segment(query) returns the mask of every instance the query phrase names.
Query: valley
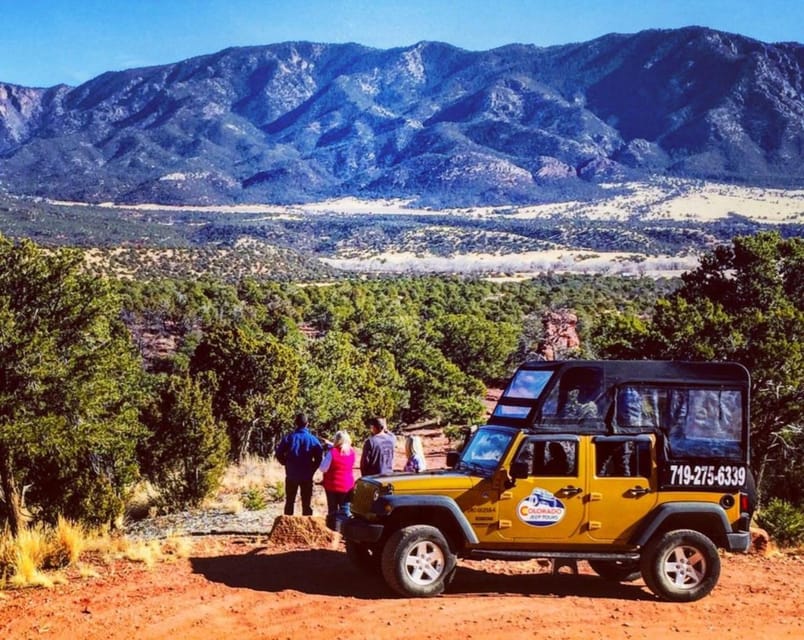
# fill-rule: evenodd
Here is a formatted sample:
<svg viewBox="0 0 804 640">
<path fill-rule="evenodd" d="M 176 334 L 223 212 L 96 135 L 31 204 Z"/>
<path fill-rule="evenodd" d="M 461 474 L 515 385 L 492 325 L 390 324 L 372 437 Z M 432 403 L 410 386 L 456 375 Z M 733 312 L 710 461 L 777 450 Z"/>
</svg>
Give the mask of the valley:
<svg viewBox="0 0 804 640">
<path fill-rule="evenodd" d="M 528 277 L 547 272 L 623 275 L 673 276 L 697 266 L 698 256 L 735 236 L 773 229 L 785 237 L 801 235 L 804 230 L 804 190 L 781 190 L 672 179 L 606 185 L 604 197 L 521 206 L 448 208 L 419 207 L 409 200 L 341 198 L 296 205 L 208 205 L 204 206 L 96 204 L 0 196 L 0 233 L 8 237 L 29 237 L 44 245 L 86 248 L 88 265 L 96 273 L 124 277 L 219 277 L 231 282 L 246 277 L 269 279 L 325 280 L 359 274 L 375 275 L 433 273 Z"/>
</svg>

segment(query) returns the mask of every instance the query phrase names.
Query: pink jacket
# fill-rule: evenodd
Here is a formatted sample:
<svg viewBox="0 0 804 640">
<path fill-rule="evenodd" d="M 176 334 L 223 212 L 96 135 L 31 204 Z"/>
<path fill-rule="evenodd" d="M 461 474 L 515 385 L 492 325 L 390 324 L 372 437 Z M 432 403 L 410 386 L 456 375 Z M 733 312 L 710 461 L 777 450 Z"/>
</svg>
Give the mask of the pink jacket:
<svg viewBox="0 0 804 640">
<path fill-rule="evenodd" d="M 324 489 L 328 491 L 345 493 L 351 490 L 355 483 L 353 472 L 355 460 L 355 450 L 350 448 L 349 453 L 344 454 L 337 447 L 333 447 L 325 454 L 331 458 L 330 465 L 323 475 L 323 483 Z"/>
</svg>

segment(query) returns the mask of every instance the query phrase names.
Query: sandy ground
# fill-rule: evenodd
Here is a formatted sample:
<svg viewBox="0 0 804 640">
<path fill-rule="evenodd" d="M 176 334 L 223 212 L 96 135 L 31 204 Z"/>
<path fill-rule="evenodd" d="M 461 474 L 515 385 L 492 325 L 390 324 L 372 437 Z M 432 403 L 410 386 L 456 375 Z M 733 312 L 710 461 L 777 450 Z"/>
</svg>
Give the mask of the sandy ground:
<svg viewBox="0 0 804 640">
<path fill-rule="evenodd" d="M 608 185 L 611 195 L 590 202 L 580 201 L 560 202 L 537 205 L 435 209 L 413 207 L 410 200 L 394 199 L 365 200 L 353 197 L 345 197 L 301 205 L 251 204 L 231 205 L 183 206 L 155 204 L 119 205 L 109 202 L 91 206 L 129 210 L 170 211 L 189 211 L 236 214 L 263 214 L 276 218 L 290 218 L 320 214 L 360 215 L 451 216 L 466 218 L 498 217 L 504 209 L 506 216 L 521 219 L 546 218 L 557 215 L 579 215 L 585 218 L 606 220 L 623 219 L 638 213 L 641 219 L 696 220 L 713 220 L 736 214 L 771 224 L 800 221 L 804 213 L 804 190 L 770 189 L 673 178 L 666 178 L 643 182 L 629 182 Z M 65 206 L 87 206 L 80 202 L 48 200 L 51 204 Z"/>
<path fill-rule="evenodd" d="M 198 538 L 189 558 L 150 568 L 122 561 L 100 568 L 100 578 L 71 578 L 69 582 L 49 590 L 8 592 L 0 602 L 0 638 L 80 638 L 86 640 L 140 639 L 281 638 L 305 640 L 321 637 L 366 639 L 543 638 L 699 638 L 730 637 L 755 638 L 804 638 L 804 560 L 800 557 L 724 556 L 721 581 L 710 596 L 691 604 L 674 604 L 657 601 L 640 581 L 629 585 L 613 585 L 596 576 L 581 562 L 579 575 L 551 575 L 535 561 L 508 563 L 462 560 L 451 588 L 441 597 L 426 599 L 395 598 L 379 577 L 366 577 L 351 566 L 341 548 L 302 548 L 276 545 L 264 538 Z"/>
</svg>

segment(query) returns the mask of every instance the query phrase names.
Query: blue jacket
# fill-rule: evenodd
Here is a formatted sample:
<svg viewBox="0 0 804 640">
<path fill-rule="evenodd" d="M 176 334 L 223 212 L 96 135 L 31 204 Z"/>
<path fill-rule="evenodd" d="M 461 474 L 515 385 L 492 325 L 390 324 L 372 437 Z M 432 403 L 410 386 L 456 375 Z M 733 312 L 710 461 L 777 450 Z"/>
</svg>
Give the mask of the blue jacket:
<svg viewBox="0 0 804 640">
<path fill-rule="evenodd" d="M 310 431 L 308 427 L 300 427 L 283 437 L 276 449 L 276 458 L 285 466 L 287 479 L 296 482 L 307 482 L 311 480 L 322 459 L 323 453 L 323 448 L 320 442 Z"/>
</svg>

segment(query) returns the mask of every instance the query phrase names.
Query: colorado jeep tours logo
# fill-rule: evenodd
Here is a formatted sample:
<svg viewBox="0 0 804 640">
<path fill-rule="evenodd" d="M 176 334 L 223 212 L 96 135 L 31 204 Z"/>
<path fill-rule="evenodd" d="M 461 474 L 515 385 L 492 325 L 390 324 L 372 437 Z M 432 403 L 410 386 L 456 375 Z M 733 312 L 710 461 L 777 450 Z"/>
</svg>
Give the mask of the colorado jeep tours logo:
<svg viewBox="0 0 804 640">
<path fill-rule="evenodd" d="M 541 488 L 535 488 L 530 495 L 523 499 L 519 504 L 517 508 L 517 512 L 520 519 L 526 524 L 540 527 L 553 525 L 559 522 L 563 517 L 565 513 L 565 507 L 562 501 L 549 491 Z"/>
</svg>

